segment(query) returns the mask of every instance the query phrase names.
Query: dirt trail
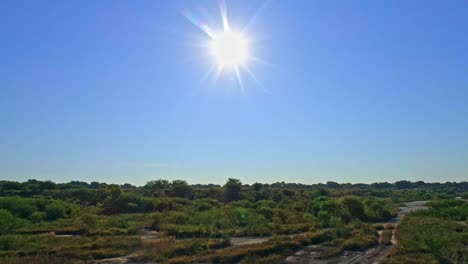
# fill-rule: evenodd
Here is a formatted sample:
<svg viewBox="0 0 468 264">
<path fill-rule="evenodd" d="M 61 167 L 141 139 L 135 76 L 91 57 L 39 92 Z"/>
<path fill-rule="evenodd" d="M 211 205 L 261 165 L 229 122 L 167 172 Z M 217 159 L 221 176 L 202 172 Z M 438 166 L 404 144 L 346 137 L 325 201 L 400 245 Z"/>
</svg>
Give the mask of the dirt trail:
<svg viewBox="0 0 468 264">
<path fill-rule="evenodd" d="M 137 255 L 137 253 L 132 253 L 132 254 L 125 256 L 120 257 L 110 258 L 99 260 L 97 260 L 91 263 L 98 264 L 130 264 L 134 262 L 129 262 L 130 258 L 131 258 Z M 144 264 L 150 264 L 153 262 L 148 262 Z M 138 263 L 133 263 L 136 264 Z"/>
<path fill-rule="evenodd" d="M 232 246 L 244 245 L 257 244 L 262 243 L 267 241 L 272 237 L 233 237 L 229 239 Z"/>
<path fill-rule="evenodd" d="M 326 247 L 319 245 L 312 245 L 304 248 L 286 259 L 284 263 L 307 264 L 305 263 L 324 264 L 344 264 L 367 263 L 379 263 L 387 257 L 391 252 L 394 246 L 397 242 L 395 236 L 394 230 L 392 230 L 392 240 L 391 238 L 392 245 L 385 245 L 381 244 L 381 236 L 382 232 L 378 232 L 379 236 L 379 245 L 368 249 L 364 251 L 348 251 L 348 250 L 341 252 L 339 256 L 326 259 L 319 259 L 318 257 L 321 251 L 326 250 Z M 397 225 L 401 221 L 404 216 L 413 211 L 421 209 L 426 209 L 425 205 L 427 201 L 412 201 L 404 204 L 404 206 L 400 207 L 397 216 L 385 222 L 379 223 L 384 225 L 389 224 Z"/>
<path fill-rule="evenodd" d="M 231 246 L 248 245 L 253 244 L 257 244 L 262 243 L 267 241 L 272 237 L 231 237 L 230 240 Z M 132 262 L 130 259 L 138 256 L 139 252 L 138 251 L 133 253 L 126 256 L 97 260 L 92 263 L 97 264 L 139 264 L 141 263 Z M 146 229 L 141 229 L 139 233 L 140 239 L 145 240 L 154 240 L 160 238 L 160 232 L 154 231 L 144 228 Z M 142 262 L 145 264 L 151 264 L 154 262 Z M 181 240 L 180 238 L 176 240 Z"/>
</svg>

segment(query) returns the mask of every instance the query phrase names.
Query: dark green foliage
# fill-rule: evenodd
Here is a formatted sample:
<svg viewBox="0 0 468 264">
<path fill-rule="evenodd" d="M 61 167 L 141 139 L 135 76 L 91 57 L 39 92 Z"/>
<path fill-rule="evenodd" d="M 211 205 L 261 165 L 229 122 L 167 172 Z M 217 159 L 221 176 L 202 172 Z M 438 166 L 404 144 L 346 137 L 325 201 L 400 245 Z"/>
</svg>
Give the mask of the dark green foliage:
<svg viewBox="0 0 468 264">
<path fill-rule="evenodd" d="M 427 205 L 429 208 L 429 210 L 422 210 L 415 213 L 416 215 L 423 216 L 428 216 L 441 217 L 457 221 L 464 221 L 468 220 L 468 203 L 461 200 L 437 200 L 429 203 Z"/>
<path fill-rule="evenodd" d="M 338 201 L 338 213 L 345 222 L 349 222 L 353 219 L 365 220 L 364 208 L 364 204 L 362 202 L 360 198 L 353 196 L 347 196 L 340 198 Z"/>
<path fill-rule="evenodd" d="M 9 211 L 4 209 L 0 209 L 0 237 L 5 234 L 12 233 L 16 230 L 15 229 L 21 225 L 21 220 L 16 217 Z"/>
<path fill-rule="evenodd" d="M 230 178 L 223 187 L 223 201 L 226 203 L 239 200 L 241 199 L 240 191 L 241 191 L 242 184 L 239 179 L 234 179 Z"/>
<path fill-rule="evenodd" d="M 51 221 L 59 219 L 68 217 L 76 206 L 76 205 L 62 201 L 58 200 L 48 199 L 39 198 L 39 199 L 28 198 L 10 197 L 0 197 L 0 208 L 7 210 L 17 217 L 33 221 L 34 222 L 39 222 L 43 220 Z"/>
<path fill-rule="evenodd" d="M 65 217 L 66 215 L 66 207 L 59 203 L 51 203 L 53 204 L 49 204 L 45 209 L 45 218 L 48 220 L 54 220 Z"/>
<path fill-rule="evenodd" d="M 368 220 L 372 222 L 376 222 L 383 221 L 392 217 L 388 203 L 387 203 L 383 200 L 371 197 L 368 198 L 364 200 L 365 208 L 365 216 Z"/>
<path fill-rule="evenodd" d="M 173 196 L 182 198 L 193 199 L 194 195 L 194 191 L 192 187 L 189 185 L 188 185 L 186 181 L 178 180 L 174 180 L 171 185 L 170 191 L 170 195 Z"/>
</svg>

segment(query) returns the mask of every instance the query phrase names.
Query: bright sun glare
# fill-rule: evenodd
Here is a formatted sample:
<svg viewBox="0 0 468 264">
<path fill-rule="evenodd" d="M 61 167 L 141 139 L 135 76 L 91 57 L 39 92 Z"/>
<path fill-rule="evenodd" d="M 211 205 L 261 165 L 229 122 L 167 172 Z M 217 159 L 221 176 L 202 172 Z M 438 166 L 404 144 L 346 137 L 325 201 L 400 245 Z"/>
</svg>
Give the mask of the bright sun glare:
<svg viewBox="0 0 468 264">
<path fill-rule="evenodd" d="M 236 77 L 242 92 L 244 92 L 244 88 L 243 73 L 247 74 L 255 83 L 267 91 L 265 87 L 261 84 L 250 69 L 249 64 L 253 62 L 258 62 L 265 63 L 265 61 L 255 56 L 249 52 L 249 45 L 253 42 L 245 37 L 250 24 L 258 14 L 257 12 L 241 31 L 231 28 L 228 18 L 225 1 L 220 0 L 220 6 L 222 25 L 222 29 L 219 33 L 197 16 L 189 11 L 185 13 L 186 18 L 206 34 L 206 42 L 199 45 L 208 49 L 208 56 L 212 57 L 213 64 L 207 72 L 202 78 L 202 81 L 209 76 L 213 76 L 215 81 L 224 70 L 228 70 L 230 74 L 234 73 Z"/>
<path fill-rule="evenodd" d="M 211 50 L 214 57 L 219 66 L 221 67 L 242 65 L 245 61 L 247 57 L 247 42 L 245 38 L 239 33 L 228 30 L 216 36 L 213 40 L 211 44 Z"/>
</svg>

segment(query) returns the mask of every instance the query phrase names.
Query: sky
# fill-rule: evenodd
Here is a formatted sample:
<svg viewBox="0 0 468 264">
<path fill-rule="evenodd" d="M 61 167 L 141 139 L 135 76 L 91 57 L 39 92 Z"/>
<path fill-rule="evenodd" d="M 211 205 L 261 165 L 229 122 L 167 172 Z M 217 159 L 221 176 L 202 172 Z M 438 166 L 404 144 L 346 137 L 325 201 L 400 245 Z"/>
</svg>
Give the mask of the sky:
<svg viewBox="0 0 468 264">
<path fill-rule="evenodd" d="M 74 180 L 142 184 L 153 179 L 182 179 L 192 183 L 224 183 L 227 178 L 237 178 L 246 183 L 276 181 L 311 183 L 331 181 L 346 183 L 392 182 L 403 179 L 429 182 L 468 181 L 468 1 L 259 1 L 226 1 L 227 15 L 231 29 L 245 30 L 251 56 L 259 59 L 246 62 L 259 83 L 243 71 L 241 87 L 233 70 L 222 71 L 217 77 L 205 75 L 215 61 L 199 46 L 207 44 L 206 35 L 186 17 L 188 13 L 217 30 L 222 29 L 219 1 L 37 1 L 8 0 L 0 2 L 0 180 L 24 181 L 32 178 L 60 182 Z"/>
</svg>

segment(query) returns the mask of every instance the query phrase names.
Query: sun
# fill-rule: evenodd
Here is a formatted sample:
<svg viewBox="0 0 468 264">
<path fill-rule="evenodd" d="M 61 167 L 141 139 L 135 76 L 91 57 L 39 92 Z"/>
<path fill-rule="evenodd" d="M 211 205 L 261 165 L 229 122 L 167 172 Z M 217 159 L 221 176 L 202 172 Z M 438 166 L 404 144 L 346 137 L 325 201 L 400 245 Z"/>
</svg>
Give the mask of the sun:
<svg viewBox="0 0 468 264">
<path fill-rule="evenodd" d="M 250 69 L 250 64 L 254 62 L 260 62 L 264 64 L 264 60 L 257 57 L 251 53 L 249 47 L 256 43 L 251 39 L 246 37 L 251 23 L 258 15 L 259 10 L 245 26 L 242 30 L 238 30 L 230 25 L 226 4 L 224 0 L 220 0 L 220 7 L 222 23 L 222 29 L 218 32 L 213 28 L 220 28 L 208 24 L 201 19 L 195 14 L 191 12 L 184 12 L 185 17 L 205 34 L 204 42 L 197 45 L 206 49 L 203 55 L 209 55 L 213 62 L 211 66 L 201 79 L 204 80 L 210 76 L 216 81 L 219 75 L 223 72 L 227 74 L 234 74 L 243 94 L 244 92 L 244 81 L 243 74 L 247 74 L 255 83 L 266 91 L 268 90 L 263 86 Z"/>
<path fill-rule="evenodd" d="M 228 30 L 223 32 L 220 34 L 215 36 L 211 43 L 211 51 L 213 56 L 217 63 L 221 67 L 233 67 L 244 64 L 248 56 L 247 41 L 241 33 L 236 32 Z"/>
</svg>

